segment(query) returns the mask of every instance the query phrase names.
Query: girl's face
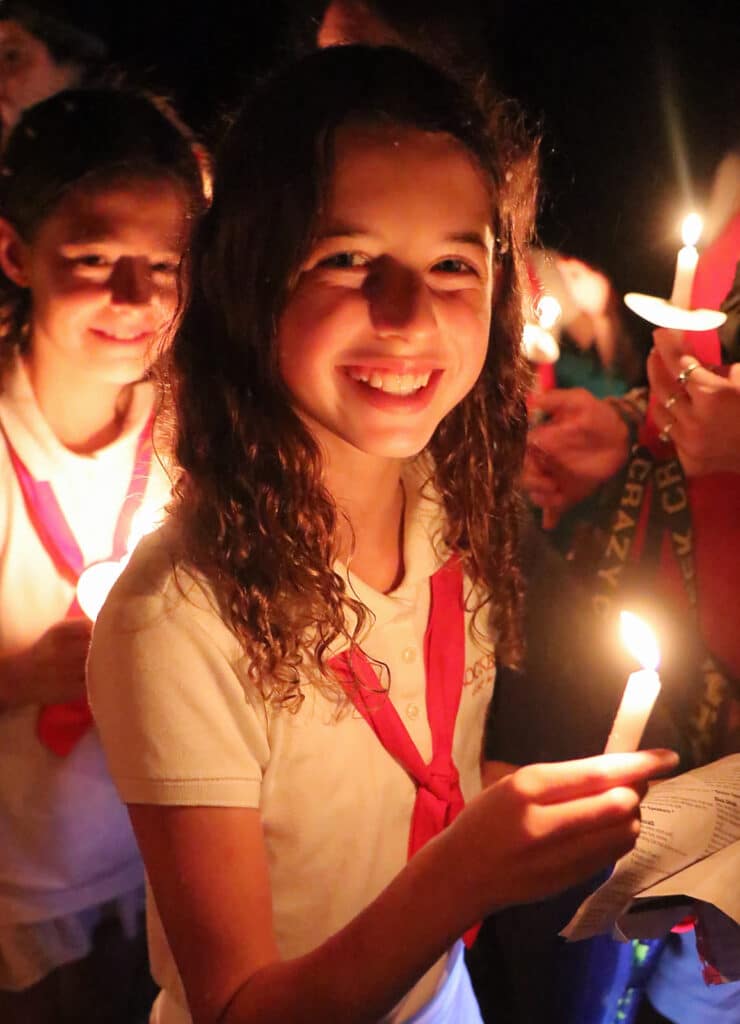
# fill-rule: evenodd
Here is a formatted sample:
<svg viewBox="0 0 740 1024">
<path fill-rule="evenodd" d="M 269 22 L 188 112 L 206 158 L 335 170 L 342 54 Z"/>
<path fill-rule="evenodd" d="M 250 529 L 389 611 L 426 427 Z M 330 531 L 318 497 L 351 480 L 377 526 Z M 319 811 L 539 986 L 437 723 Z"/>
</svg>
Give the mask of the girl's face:
<svg viewBox="0 0 740 1024">
<path fill-rule="evenodd" d="M 15 240 L 15 267 L 7 267 L 8 248 L 3 263 L 7 274 L 30 290 L 32 302 L 29 362 L 53 365 L 62 379 L 74 380 L 74 374 L 94 375 L 98 380 L 123 384 L 139 379 L 156 353 L 158 341 L 174 315 L 177 302 L 177 270 L 186 236 L 186 210 L 183 192 L 167 180 L 145 180 L 93 190 L 77 189 L 68 194 L 41 225 L 31 243 Z"/>
<path fill-rule="evenodd" d="M 334 462 L 355 449 L 376 457 L 402 460 L 424 449 L 442 418 L 469 393 L 481 371 L 487 350 L 494 274 L 490 195 L 485 179 L 463 145 L 447 135 L 402 128 L 345 126 L 337 133 L 335 169 L 313 247 L 281 319 L 278 332 L 278 363 L 296 409 Z"/>
</svg>

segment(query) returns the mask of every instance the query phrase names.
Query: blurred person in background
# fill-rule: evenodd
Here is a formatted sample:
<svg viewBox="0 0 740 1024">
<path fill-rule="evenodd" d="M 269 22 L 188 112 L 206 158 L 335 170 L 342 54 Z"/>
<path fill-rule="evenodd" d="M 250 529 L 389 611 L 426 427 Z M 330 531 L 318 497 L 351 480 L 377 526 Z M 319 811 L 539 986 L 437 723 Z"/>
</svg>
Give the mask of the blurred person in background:
<svg viewBox="0 0 740 1024">
<path fill-rule="evenodd" d="M 549 379 L 550 386 L 560 388 L 582 387 L 598 397 L 622 394 L 642 378 L 643 367 L 634 344 L 627 331 L 619 297 L 606 274 L 582 260 L 531 244 L 527 254 L 531 299 L 535 307 L 540 296 L 546 295 L 556 299 L 562 312 L 550 331 L 558 342 L 560 351 Z"/>
<path fill-rule="evenodd" d="M 740 162 L 734 152 L 722 160 L 714 179 L 708 211 L 709 243 L 700 256 L 692 293 L 692 308 L 724 308 L 729 319 L 718 331 L 686 334 L 664 330 L 655 331 L 655 347 L 648 360 L 649 387 L 620 399 L 600 401 L 583 390 L 552 392 L 536 400 L 550 420 L 532 430 L 524 481 L 533 502 L 545 510 L 550 525 L 592 493 L 600 494 L 603 518 L 586 523 L 571 548 L 572 563 L 584 581 L 593 581 L 609 536 L 609 523 L 620 497 L 632 445 L 640 440 L 665 467 L 677 456 L 684 479 L 674 480 L 687 496 L 699 604 L 691 613 L 669 546 L 660 535 L 640 553 L 652 566 L 651 588 L 674 618 L 671 648 L 680 649 L 679 637 L 694 635 L 700 659 L 708 653 L 724 678 L 723 692 L 712 695 L 713 713 L 705 716 L 706 736 L 699 735 L 705 761 L 740 750 L 740 651 L 736 614 L 740 601 L 740 395 L 740 211 Z M 693 930 L 670 935 L 641 978 L 645 996 L 640 1003 L 640 990 L 624 992 L 620 1002 L 622 1019 L 644 1024 L 728 1024 L 740 1017 L 740 982 L 711 986 L 704 985 Z M 701 675 L 696 656 L 688 659 L 684 674 Z M 668 693 L 672 684 L 663 671 L 664 687 Z M 650 536 L 637 536 L 637 549 Z"/>
<path fill-rule="evenodd" d="M 148 376 L 177 306 L 179 264 L 194 218 L 203 206 L 200 172 L 188 133 L 147 96 L 113 89 L 66 90 L 26 111 L 7 142 L 0 177 L 0 826 L 0 1020 L 5 1024 L 58 1024 L 63 1021 L 134 1024 L 154 999 L 143 935 L 143 870 L 128 820 L 113 787 L 85 697 L 85 665 L 94 612 L 79 602 L 77 584 L 84 569 L 100 561 L 118 561 L 135 542 L 137 512 L 154 523 L 169 498 L 170 480 L 153 447 L 154 387 Z"/>
<path fill-rule="evenodd" d="M 3 145 L 24 110 L 59 91 L 85 83 L 99 68 L 106 57 L 106 44 L 84 18 L 75 15 L 70 5 L 52 0 L 0 0 L 0 136 Z"/>
</svg>

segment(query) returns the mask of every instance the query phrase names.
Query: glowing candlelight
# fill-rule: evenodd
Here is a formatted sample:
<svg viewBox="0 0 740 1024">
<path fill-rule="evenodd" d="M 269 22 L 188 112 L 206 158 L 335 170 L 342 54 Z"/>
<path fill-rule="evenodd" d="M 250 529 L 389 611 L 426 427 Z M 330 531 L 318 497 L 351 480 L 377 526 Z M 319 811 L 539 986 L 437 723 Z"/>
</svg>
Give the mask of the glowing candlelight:
<svg viewBox="0 0 740 1024">
<path fill-rule="evenodd" d="M 703 228 L 702 218 L 697 213 L 691 213 L 684 220 L 682 226 L 682 233 L 683 247 L 678 251 L 671 303 L 675 306 L 686 309 L 690 307 L 691 294 L 698 258 L 697 243 Z"/>
<path fill-rule="evenodd" d="M 77 600 L 83 612 L 91 621 L 95 621 L 110 591 L 125 567 L 128 557 L 118 561 L 107 561 L 95 563 L 87 567 L 79 577 L 77 585 Z"/>
<path fill-rule="evenodd" d="M 535 311 L 539 325 L 544 330 L 549 331 L 560 317 L 562 313 L 562 309 L 560 304 L 554 296 L 547 294 L 542 294 L 536 304 Z"/>
<path fill-rule="evenodd" d="M 541 364 L 548 364 L 557 361 L 560 353 L 558 342 L 550 331 L 559 318 L 562 311 L 560 304 L 556 298 L 548 294 L 542 294 L 534 307 L 534 313 L 537 319 L 537 323 L 525 322 L 523 330 L 522 343 L 525 356 L 531 362 Z"/>
<path fill-rule="evenodd" d="M 140 540 L 158 526 L 158 520 L 151 508 L 142 505 L 132 517 L 126 553 L 120 560 L 110 560 L 94 563 L 86 567 L 78 579 L 76 592 L 78 604 L 85 615 L 94 623 L 111 589 L 123 571 L 130 557 Z"/>
<path fill-rule="evenodd" d="M 660 658 L 659 648 L 654 634 L 647 624 L 631 613 L 622 611 L 620 615 L 620 627 L 622 639 L 630 653 L 634 655 L 644 668 L 630 675 L 605 748 L 605 753 L 637 751 L 643 732 L 661 687 L 657 669 Z"/>
</svg>

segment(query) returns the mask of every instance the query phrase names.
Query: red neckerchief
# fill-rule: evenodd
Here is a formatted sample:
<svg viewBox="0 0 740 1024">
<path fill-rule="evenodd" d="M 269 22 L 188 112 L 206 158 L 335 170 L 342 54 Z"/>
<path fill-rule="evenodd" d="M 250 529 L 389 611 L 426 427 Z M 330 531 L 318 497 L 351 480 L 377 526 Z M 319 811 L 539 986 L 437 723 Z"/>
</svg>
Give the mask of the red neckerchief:
<svg viewBox="0 0 740 1024">
<path fill-rule="evenodd" d="M 380 692 L 378 677 L 369 660 L 359 647 L 355 647 L 332 658 L 329 664 L 350 700 L 370 726 L 384 747 L 412 778 L 417 788 L 408 844 L 408 858 L 450 824 L 463 808 L 465 803 L 452 753 L 453 738 L 465 672 L 465 630 L 462 570 L 458 559 L 452 559 L 432 575 L 430 614 L 424 640 L 424 657 L 426 676 L 426 703 L 432 740 L 432 759 L 426 765 L 385 690 Z M 465 941 L 470 946 L 478 930 L 477 926 L 466 932 Z"/>
<path fill-rule="evenodd" d="M 736 678 L 740 677 L 740 631 L 737 627 L 737 612 L 740 586 L 740 473 L 714 473 L 687 479 L 687 486 L 694 538 L 694 557 L 697 580 L 699 621 L 706 648 L 721 661 Z M 691 298 L 692 308 L 718 308 L 731 286 L 740 250 L 740 213 L 726 225 L 717 238 L 700 255 Z M 717 331 L 686 333 L 694 355 L 703 363 L 713 365 L 721 363 L 721 347 Z M 674 596 L 683 594 L 683 586 L 672 550 L 670 537 L 665 536 L 661 553 L 661 576 Z M 650 409 L 640 437 L 659 459 L 672 459 L 675 453 L 673 445 L 661 443 Z"/>
<path fill-rule="evenodd" d="M 0 430 L 4 436 L 11 463 L 23 495 L 27 512 L 36 533 L 60 575 L 75 586 L 80 575 L 86 567 L 83 554 L 65 518 L 49 482 L 35 479 L 12 445 L 1 423 Z M 92 724 L 92 717 L 85 697 L 73 701 L 41 707 L 37 721 L 37 735 L 42 744 L 59 756 L 67 756 Z M 110 561 L 118 561 L 125 555 L 133 517 L 141 505 L 146 488 L 152 457 L 152 417 L 150 417 L 138 437 L 134 465 L 126 497 L 121 507 L 115 529 Z M 84 615 L 75 596 L 64 617 L 68 619 L 80 618 Z"/>
</svg>

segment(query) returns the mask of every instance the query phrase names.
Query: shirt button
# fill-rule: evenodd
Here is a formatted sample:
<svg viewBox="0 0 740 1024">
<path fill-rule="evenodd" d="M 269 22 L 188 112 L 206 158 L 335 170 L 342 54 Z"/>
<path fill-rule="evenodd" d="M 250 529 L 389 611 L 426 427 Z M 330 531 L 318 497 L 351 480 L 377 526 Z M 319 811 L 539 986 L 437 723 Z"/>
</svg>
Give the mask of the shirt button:
<svg viewBox="0 0 740 1024">
<path fill-rule="evenodd" d="M 404 663 L 409 664 L 413 663 L 416 659 L 417 654 L 416 647 L 411 646 L 404 649 L 401 656 Z"/>
<path fill-rule="evenodd" d="M 419 706 L 414 703 L 409 703 L 406 708 L 406 714 L 409 719 L 413 720 L 417 718 L 419 714 Z"/>
</svg>

